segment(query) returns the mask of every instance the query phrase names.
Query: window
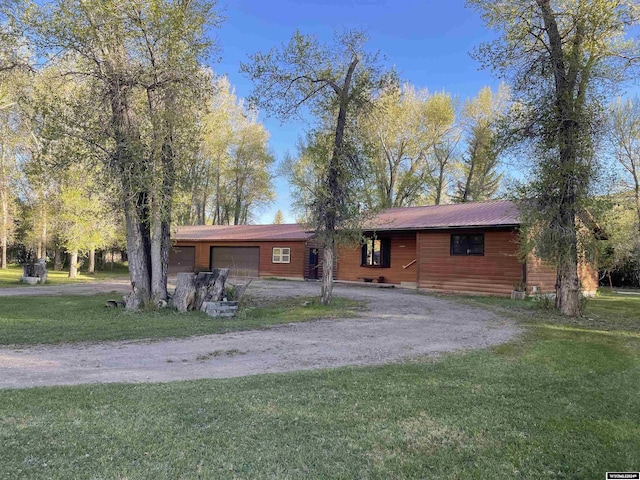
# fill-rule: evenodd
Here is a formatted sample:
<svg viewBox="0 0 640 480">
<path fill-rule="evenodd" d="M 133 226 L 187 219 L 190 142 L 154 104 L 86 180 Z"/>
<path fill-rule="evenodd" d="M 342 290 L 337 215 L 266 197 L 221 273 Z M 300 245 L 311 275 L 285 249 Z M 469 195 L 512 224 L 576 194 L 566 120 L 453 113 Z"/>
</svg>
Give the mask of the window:
<svg viewBox="0 0 640 480">
<path fill-rule="evenodd" d="M 272 263 L 290 263 L 290 248 L 284 247 L 274 247 L 272 251 Z"/>
<path fill-rule="evenodd" d="M 451 237 L 451 248 L 450 255 L 484 255 L 484 234 L 473 234 L 463 235 L 453 234 Z"/>
<path fill-rule="evenodd" d="M 361 266 L 372 267 L 390 267 L 390 239 L 366 238 L 362 248 Z"/>
</svg>

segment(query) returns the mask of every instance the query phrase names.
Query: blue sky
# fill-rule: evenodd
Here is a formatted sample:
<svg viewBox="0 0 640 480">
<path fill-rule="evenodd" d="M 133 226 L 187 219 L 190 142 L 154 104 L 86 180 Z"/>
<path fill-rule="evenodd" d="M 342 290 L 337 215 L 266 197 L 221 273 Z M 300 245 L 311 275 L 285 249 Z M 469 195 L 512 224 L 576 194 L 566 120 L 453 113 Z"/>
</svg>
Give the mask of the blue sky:
<svg viewBox="0 0 640 480">
<path fill-rule="evenodd" d="M 264 51 L 288 41 L 297 28 L 303 33 L 317 35 L 321 41 L 331 42 L 334 30 L 357 28 L 367 31 L 370 38 L 369 46 L 372 51 L 379 51 L 385 58 L 389 66 L 394 65 L 403 80 L 420 88 L 427 88 L 431 91 L 447 91 L 463 100 L 475 96 L 484 85 L 496 87 L 499 82 L 487 71 L 479 69 L 479 65 L 468 53 L 483 41 L 491 39 L 493 34 L 485 29 L 477 12 L 465 7 L 463 0 L 221 0 L 226 20 L 216 33 L 221 50 L 221 62 L 212 65 L 216 73 L 228 76 L 239 97 L 248 97 L 253 85 L 239 73 L 240 62 L 247 61 L 248 56 L 258 51 Z M 296 142 L 308 126 L 303 122 L 282 123 L 260 115 L 271 135 L 271 147 L 279 163 L 287 151 L 294 153 Z M 289 184 L 283 179 L 276 179 L 277 201 L 259 215 L 258 223 L 271 223 L 278 208 L 283 211 L 287 221 L 294 221 L 290 207 Z"/>
</svg>

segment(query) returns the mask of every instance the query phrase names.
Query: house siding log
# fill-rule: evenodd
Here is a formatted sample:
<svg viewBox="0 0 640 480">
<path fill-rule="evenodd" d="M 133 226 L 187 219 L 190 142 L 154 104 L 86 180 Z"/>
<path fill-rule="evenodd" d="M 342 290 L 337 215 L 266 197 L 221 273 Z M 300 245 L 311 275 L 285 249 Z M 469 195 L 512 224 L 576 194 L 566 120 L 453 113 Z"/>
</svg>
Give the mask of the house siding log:
<svg viewBox="0 0 640 480">
<path fill-rule="evenodd" d="M 417 271 L 418 267 L 416 262 L 406 268 L 402 268 L 416 260 L 416 232 L 410 232 L 386 235 L 378 234 L 379 239 L 390 238 L 391 242 L 390 267 L 361 267 L 361 246 L 343 246 L 339 248 L 339 257 L 337 275 L 338 280 L 355 281 L 361 281 L 366 277 L 377 278 L 381 276 L 384 277 L 384 283 L 399 284 L 406 282 L 417 283 Z"/>
<path fill-rule="evenodd" d="M 518 234 L 514 231 L 451 230 L 453 231 L 418 232 L 418 253 L 420 274 L 418 285 L 419 289 L 447 292 L 500 295 L 510 295 L 515 282 L 522 280 L 522 265 L 518 258 Z M 484 256 L 458 256 L 450 254 L 451 233 L 459 234 L 470 233 L 484 233 Z"/>
<path fill-rule="evenodd" d="M 555 268 L 546 264 L 542 260 L 530 254 L 527 260 L 527 272 L 526 277 L 527 291 L 528 295 L 533 293 L 533 287 L 537 287 L 535 292 L 543 294 L 555 293 L 555 285 L 557 277 L 557 273 Z"/>
</svg>

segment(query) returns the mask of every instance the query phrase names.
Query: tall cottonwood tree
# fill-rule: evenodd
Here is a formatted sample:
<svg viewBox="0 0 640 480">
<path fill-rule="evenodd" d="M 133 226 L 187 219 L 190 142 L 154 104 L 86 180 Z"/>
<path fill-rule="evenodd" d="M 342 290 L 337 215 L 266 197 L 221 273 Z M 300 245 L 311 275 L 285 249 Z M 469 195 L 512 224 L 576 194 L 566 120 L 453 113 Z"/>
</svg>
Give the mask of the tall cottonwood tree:
<svg viewBox="0 0 640 480">
<path fill-rule="evenodd" d="M 493 198 L 499 188 L 502 175 L 498 170 L 499 164 L 499 157 L 505 146 L 505 142 L 499 134 L 499 125 L 501 120 L 506 112 L 509 96 L 508 89 L 502 84 L 495 93 L 488 87 L 483 87 L 475 98 L 465 102 L 462 117 L 462 122 L 466 135 L 467 151 L 462 157 L 462 179 L 458 182 L 455 200 L 459 202 L 482 201 Z"/>
<path fill-rule="evenodd" d="M 5 72 L 0 75 L 1 80 L 0 87 L 0 251 L 0 268 L 7 269 L 7 250 L 14 228 L 14 215 L 19 173 L 18 161 L 21 139 L 24 133 L 22 118 L 17 99 L 22 83 L 20 76 L 13 72 Z"/>
<path fill-rule="evenodd" d="M 206 111 L 201 114 L 201 132 L 198 141 L 199 147 L 196 160 L 182 178 L 181 187 L 185 191 L 178 203 L 179 213 L 178 224 L 245 224 L 252 220 L 258 210 L 273 200 L 274 194 L 271 172 L 274 160 L 269 150 L 267 129 L 257 120 L 257 112 L 249 108 L 242 99 L 237 98 L 227 79 L 222 77 L 213 81 L 211 96 L 207 102 Z"/>
<path fill-rule="evenodd" d="M 426 202 L 428 196 L 433 196 L 438 204 L 446 187 L 447 167 L 451 159 L 452 146 L 455 142 L 455 107 L 451 96 L 443 92 L 430 94 L 427 89 L 418 90 L 407 84 L 401 87 L 394 83 L 376 98 L 371 112 L 359 123 L 367 146 L 368 170 L 372 176 L 370 183 L 374 186 L 373 199 L 377 208 L 412 206 Z"/>
<path fill-rule="evenodd" d="M 611 106 L 610 113 L 611 117 L 610 122 L 609 138 L 615 159 L 622 168 L 625 174 L 625 182 L 633 192 L 637 222 L 637 231 L 640 236 L 640 100 L 636 98 L 633 100 L 629 99 L 625 101 L 619 99 Z"/>
<path fill-rule="evenodd" d="M 349 204 L 352 173 L 358 170 L 358 157 L 347 140 L 349 123 L 355 120 L 362 109 L 369 108 L 374 92 L 378 91 L 388 82 L 388 78 L 381 69 L 376 56 L 368 53 L 365 49 L 366 36 L 360 31 L 350 31 L 336 36 L 333 45 L 323 45 L 314 37 L 295 32 L 288 44 L 265 53 L 257 53 L 251 57 L 251 63 L 243 64 L 241 69 L 256 85 L 251 98 L 268 113 L 286 120 L 310 110 L 321 122 L 331 116 L 331 148 L 325 158 L 322 180 L 313 192 L 312 202 L 309 206 L 311 223 L 324 249 L 321 301 L 326 304 L 331 302 L 333 285 L 333 270 L 338 232 L 352 217 L 352 210 Z M 326 131 L 318 130 L 317 134 L 324 139 L 320 144 L 325 145 Z"/>
<path fill-rule="evenodd" d="M 42 6 L 32 5 L 25 18 L 39 45 L 57 58 L 66 55 L 73 56 L 74 68 L 64 75 L 71 81 L 79 79 L 87 80 L 93 89 L 89 100 L 103 113 L 104 160 L 110 174 L 118 183 L 127 232 L 127 251 L 133 292 L 127 298 L 127 308 L 135 310 L 152 303 L 159 303 L 167 298 L 166 283 L 170 232 L 171 208 L 179 162 L 189 143 L 179 141 L 187 138 L 193 119 L 188 116 L 188 105 L 198 103 L 202 77 L 199 62 L 212 44 L 206 37 L 206 29 L 219 21 L 214 10 L 215 2 L 203 0 L 182 1 L 160 0 L 56 0 Z M 93 132 L 84 131 L 83 137 L 91 137 Z M 73 130 L 82 129 L 78 123 Z"/>
<path fill-rule="evenodd" d="M 515 0 L 467 0 L 468 4 L 480 11 L 487 25 L 501 33 L 498 39 L 479 48 L 475 54 L 510 84 L 516 100 L 521 104 L 521 131 L 534 148 L 537 157 L 533 170 L 535 180 L 526 189 L 531 201 L 522 203 L 526 233 L 533 242 L 537 254 L 557 266 L 556 305 L 564 315 L 575 316 L 580 315 L 578 265 L 580 249 L 577 215 L 587 204 L 594 170 L 594 136 L 601 129 L 603 104 L 617 83 L 625 78 L 639 53 L 638 44 L 626 37 L 628 29 L 638 23 L 638 3 L 631 0 L 537 0 L 530 2 Z"/>
</svg>

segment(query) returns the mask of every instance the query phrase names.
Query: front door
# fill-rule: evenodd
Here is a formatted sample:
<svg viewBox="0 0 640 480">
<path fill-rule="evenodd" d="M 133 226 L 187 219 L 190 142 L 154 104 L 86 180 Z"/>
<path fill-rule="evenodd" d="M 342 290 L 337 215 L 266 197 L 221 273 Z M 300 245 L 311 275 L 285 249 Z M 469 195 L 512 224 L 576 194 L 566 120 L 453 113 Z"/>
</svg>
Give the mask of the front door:
<svg viewBox="0 0 640 480">
<path fill-rule="evenodd" d="M 309 271 L 308 275 L 309 279 L 318 279 L 318 261 L 319 263 L 318 254 L 318 249 L 311 248 L 309 251 Z"/>
</svg>

